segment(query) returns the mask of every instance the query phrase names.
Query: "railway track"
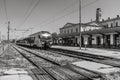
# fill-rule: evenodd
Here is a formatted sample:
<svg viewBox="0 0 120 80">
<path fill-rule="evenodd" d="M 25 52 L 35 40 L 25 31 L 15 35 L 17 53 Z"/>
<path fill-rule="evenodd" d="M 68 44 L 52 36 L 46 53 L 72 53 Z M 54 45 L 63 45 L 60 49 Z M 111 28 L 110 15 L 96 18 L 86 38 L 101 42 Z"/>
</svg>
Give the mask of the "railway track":
<svg viewBox="0 0 120 80">
<path fill-rule="evenodd" d="M 36 79 L 37 80 L 54 80 L 50 78 L 43 70 L 43 69 L 38 68 L 40 69 L 36 68 L 35 69 L 31 69 L 31 70 L 34 75 Z"/>
<path fill-rule="evenodd" d="M 120 69 L 120 59 L 118 59 L 110 57 L 98 55 L 94 55 L 92 54 L 80 52 L 73 51 L 62 49 L 50 48 L 52 49 L 47 50 L 54 53 L 58 53 L 59 54 L 68 56 L 77 58 L 85 60 L 92 61 L 99 63 L 101 63 L 109 65 L 116 67 L 119 67 Z"/>
<path fill-rule="evenodd" d="M 15 50 L 16 50 L 27 60 L 33 65 L 37 68 L 36 72 L 32 70 L 32 71 L 34 74 L 37 80 L 56 80 L 58 79 L 56 79 L 47 72 L 45 71 L 43 67 L 35 63 L 36 62 L 32 60 L 29 55 L 25 54 L 22 52 L 21 51 L 21 50 L 15 47 L 14 46 Z M 41 70 L 45 73 L 43 74 L 50 76 L 48 77 L 50 78 L 46 77 L 43 79 L 38 76 L 38 75 L 42 74 L 38 71 Z M 45 79 L 45 78 L 46 78 L 47 79 Z"/>
<path fill-rule="evenodd" d="M 42 68 L 44 70 L 47 75 L 49 75 L 50 79 L 53 80 L 92 80 L 96 77 L 98 77 L 98 75 L 92 72 L 89 72 L 91 75 L 88 74 L 88 71 L 86 71 L 86 74 L 83 72 L 79 72 L 79 73 L 74 71 L 67 68 L 52 60 L 44 57 L 43 56 L 41 57 L 40 55 L 36 54 L 35 53 L 30 51 L 23 48 L 20 49 L 20 48 L 14 46 L 15 49 L 24 57 L 35 66 L 39 69 L 40 68 Z M 35 60 L 37 59 L 35 57 L 41 58 L 45 60 L 46 62 L 47 60 L 49 64 L 50 62 L 52 66 L 47 67 L 43 66 L 42 66 L 34 61 Z M 33 58 L 31 59 L 29 55 L 28 57 L 28 54 L 33 54 L 31 55 L 35 56 L 33 60 Z M 50 80 L 46 77 L 44 77 L 48 79 L 42 79 L 45 80 Z M 36 73 L 36 78 L 38 76 Z M 85 75 L 89 75 L 90 76 L 87 76 Z M 70 71 L 71 73 L 72 74 L 69 73 Z"/>
<path fill-rule="evenodd" d="M 116 67 L 119 67 L 120 69 L 120 59 L 115 58 L 111 57 L 104 56 L 100 55 L 96 55 L 82 52 L 78 52 L 64 49 L 52 48 L 48 49 L 47 51 L 59 54 L 72 57 L 81 59 L 89 61 L 93 61 L 99 63 L 101 63 L 109 65 Z M 36 50 L 38 51 L 37 48 Z M 44 51 L 46 51 L 45 49 Z M 31 47 L 30 46 L 30 48 L 31 48 Z"/>
<path fill-rule="evenodd" d="M 116 79 L 111 79 L 114 78 L 114 76 L 111 76 L 111 73 L 110 74 L 107 74 L 103 72 L 105 68 L 107 70 L 108 67 L 108 70 L 113 70 L 116 66 L 119 67 L 119 65 L 116 65 L 116 64 L 114 65 L 115 67 L 112 66 L 108 66 L 111 65 L 110 63 L 107 63 L 107 61 L 110 62 L 108 58 L 104 58 L 102 59 L 102 57 L 101 56 L 99 57 L 99 56 L 98 57 L 94 59 L 93 56 L 92 57 L 89 57 L 89 56 L 86 57 L 86 56 L 79 56 L 79 55 L 74 55 L 74 54 L 71 54 L 69 53 L 67 54 L 67 52 L 64 53 L 64 52 L 60 52 L 60 51 L 53 51 L 53 50 L 46 51 L 46 50 L 35 50 L 34 48 L 33 50 L 27 49 L 27 48 L 20 47 L 21 49 L 24 49 L 25 51 L 28 51 L 29 53 L 31 53 L 39 57 L 43 58 L 44 59 L 58 66 L 60 66 L 59 68 L 57 67 L 57 69 L 55 67 L 53 68 L 53 66 L 51 68 L 44 68 L 45 69 L 45 71 L 48 71 L 50 74 L 56 78 L 57 75 L 58 80 L 59 80 L 59 78 L 62 78 L 60 80 L 79 80 L 80 79 L 80 80 L 104 80 L 105 79 L 105 77 L 108 78 L 109 80 L 116 80 Z M 79 63 L 82 63 L 83 64 L 85 62 L 86 63 L 87 62 L 88 64 L 92 64 L 92 67 L 95 67 L 95 65 L 101 66 L 97 68 L 94 68 L 93 70 L 88 67 L 85 66 L 85 68 L 82 66 L 81 65 L 79 66 L 79 65 L 77 65 L 78 63 L 77 63 L 77 60 L 76 59 L 74 64 L 74 60 L 72 61 L 67 60 L 65 61 L 65 59 L 64 60 L 62 60 L 60 58 L 62 56 L 63 58 L 71 57 L 72 59 L 80 58 L 78 59 L 78 61 L 81 61 Z M 70 74 L 69 73 L 71 73 L 70 71 L 72 71 L 72 74 L 73 72 L 78 75 L 79 74 L 80 76 L 83 76 L 79 78 L 76 79 L 73 79 L 73 78 L 75 78 L 75 76 L 74 77 L 72 77 L 72 79 L 71 79 L 71 76 L 73 76 L 73 75 L 69 76 Z M 60 67 L 64 67 L 64 69 L 60 70 L 61 68 Z M 61 61 L 64 62 L 65 64 L 62 64 Z M 109 65 L 103 65 L 103 63 L 105 64 L 109 64 Z M 106 61 L 106 62 L 101 62 L 103 60 Z M 69 69 L 70 71 L 67 71 L 66 69 Z M 63 74 L 67 76 L 62 76 Z M 82 78 L 82 77 L 85 77 L 86 79 Z M 64 57 L 64 56 L 67 56 L 67 57 Z M 67 74 L 64 74 L 64 73 L 67 73 Z M 117 75 L 120 73 L 117 73 Z M 111 60 L 113 60 L 112 58 Z M 108 75 L 110 76 L 108 77 Z M 111 77 L 110 79 L 109 77 Z M 67 78 L 64 78 L 67 77 Z M 63 55 L 65 55 L 63 56 Z M 51 57 L 51 56 L 53 56 Z M 99 59 L 99 58 L 101 58 Z M 94 60 L 96 60 L 94 61 Z M 99 60 L 97 61 L 97 60 Z M 96 64 L 94 65 L 94 64 Z M 117 68 L 117 69 L 119 69 Z M 62 50 L 61 50 L 62 51 Z M 116 60 L 116 59 L 115 59 Z M 57 61 L 56 60 L 57 60 Z M 111 63 L 112 63 L 112 62 Z M 76 63 L 77 63 L 77 64 Z M 102 64 L 101 64 L 102 63 Z M 113 64 L 112 64 L 113 65 Z M 102 65 L 102 66 L 101 65 Z M 65 69 L 65 70 L 64 70 Z M 59 71 L 60 70 L 60 71 Z M 117 70 L 118 71 L 118 70 Z M 113 73 L 114 74 L 114 73 Z M 116 74 L 116 73 L 115 73 Z M 69 74 L 69 75 L 68 75 Z M 59 76 L 60 75 L 60 76 Z M 78 77 L 78 76 L 77 76 Z M 58 78 L 59 77 L 59 78 Z"/>
</svg>

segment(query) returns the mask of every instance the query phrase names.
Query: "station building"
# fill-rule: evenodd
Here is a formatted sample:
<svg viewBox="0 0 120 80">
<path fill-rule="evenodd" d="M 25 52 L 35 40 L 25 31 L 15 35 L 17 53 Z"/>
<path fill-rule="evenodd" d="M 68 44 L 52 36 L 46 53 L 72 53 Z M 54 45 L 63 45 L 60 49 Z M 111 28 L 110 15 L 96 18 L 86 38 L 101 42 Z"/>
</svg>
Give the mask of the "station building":
<svg viewBox="0 0 120 80">
<path fill-rule="evenodd" d="M 86 23 L 81 23 L 81 45 L 84 46 L 86 41 L 88 47 L 109 48 L 120 48 L 120 18 L 118 14 L 115 18 L 110 18 L 109 16 L 107 20 L 102 19 L 100 22 L 99 18 L 100 19 L 98 8 L 96 11 L 96 19 L 97 20 Z M 79 25 L 79 23 L 75 24 L 76 23 L 67 23 L 61 28 L 60 29 L 60 37 L 59 44 L 63 45 L 74 46 L 79 46 L 80 39 L 79 34 L 80 36 L 79 28 L 80 30 Z"/>
</svg>

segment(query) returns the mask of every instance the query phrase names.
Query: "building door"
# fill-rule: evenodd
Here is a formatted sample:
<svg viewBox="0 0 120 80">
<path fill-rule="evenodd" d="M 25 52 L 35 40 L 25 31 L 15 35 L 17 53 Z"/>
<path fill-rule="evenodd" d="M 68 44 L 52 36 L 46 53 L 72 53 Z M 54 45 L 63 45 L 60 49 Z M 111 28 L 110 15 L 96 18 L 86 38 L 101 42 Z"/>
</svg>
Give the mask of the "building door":
<svg viewBox="0 0 120 80">
<path fill-rule="evenodd" d="M 106 35 L 106 43 L 107 45 L 105 46 L 110 47 L 110 35 Z"/>
<path fill-rule="evenodd" d="M 101 42 L 100 36 L 97 36 L 96 42 L 98 46 L 102 43 Z"/>
<path fill-rule="evenodd" d="M 91 34 L 88 38 L 88 45 L 90 45 L 91 47 L 92 43 L 92 37 Z"/>
<path fill-rule="evenodd" d="M 75 38 L 76 43 L 77 45 L 78 40 L 79 39 Z"/>
<path fill-rule="evenodd" d="M 82 35 L 81 37 L 81 46 L 85 45 L 84 44 L 84 39 Z"/>
</svg>

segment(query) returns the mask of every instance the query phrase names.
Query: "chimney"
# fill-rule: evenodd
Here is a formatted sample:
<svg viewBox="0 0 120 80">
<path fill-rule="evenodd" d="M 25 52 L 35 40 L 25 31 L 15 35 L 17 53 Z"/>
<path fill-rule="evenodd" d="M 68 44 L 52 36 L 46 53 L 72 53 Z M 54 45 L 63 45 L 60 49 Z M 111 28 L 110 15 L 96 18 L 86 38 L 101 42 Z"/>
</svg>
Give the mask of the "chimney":
<svg viewBox="0 0 120 80">
<path fill-rule="evenodd" d="M 96 21 L 99 22 L 101 17 L 101 8 L 97 8 L 96 11 Z"/>
<path fill-rule="evenodd" d="M 119 18 L 119 15 L 117 15 L 117 18 Z"/>
<path fill-rule="evenodd" d="M 104 21 L 104 19 L 101 20 Z"/>
<path fill-rule="evenodd" d="M 110 17 L 108 17 L 108 20 L 110 20 Z"/>
<path fill-rule="evenodd" d="M 91 23 L 93 21 L 91 17 Z"/>
</svg>

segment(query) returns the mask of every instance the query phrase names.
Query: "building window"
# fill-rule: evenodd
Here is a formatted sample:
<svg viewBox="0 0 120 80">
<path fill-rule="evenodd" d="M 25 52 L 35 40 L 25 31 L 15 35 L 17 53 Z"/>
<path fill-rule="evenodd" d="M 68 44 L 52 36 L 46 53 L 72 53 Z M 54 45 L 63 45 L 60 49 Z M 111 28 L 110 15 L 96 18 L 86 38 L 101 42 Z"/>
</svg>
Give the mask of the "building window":
<svg viewBox="0 0 120 80">
<path fill-rule="evenodd" d="M 62 30 L 60 30 L 60 34 L 62 34 Z"/>
<path fill-rule="evenodd" d="M 68 32 L 69 34 L 69 29 Z"/>
<path fill-rule="evenodd" d="M 116 27 L 118 27 L 118 22 L 116 22 Z"/>
<path fill-rule="evenodd" d="M 66 31 L 64 31 L 64 34 L 66 34 Z"/>
<path fill-rule="evenodd" d="M 106 28 L 106 25 L 104 25 L 104 28 Z"/>
<path fill-rule="evenodd" d="M 39 40 L 40 39 L 40 35 L 38 35 Z"/>
<path fill-rule="evenodd" d="M 76 32 L 78 32 L 78 28 L 76 28 Z"/>
<path fill-rule="evenodd" d="M 108 24 L 107 24 L 103 26 L 106 28 L 108 28 Z"/>
<path fill-rule="evenodd" d="M 113 23 L 111 23 L 111 27 L 113 27 Z"/>
<path fill-rule="evenodd" d="M 108 28 L 108 24 L 107 23 L 106 28 Z"/>
<path fill-rule="evenodd" d="M 71 33 L 73 33 L 73 29 L 71 29 Z"/>
</svg>

